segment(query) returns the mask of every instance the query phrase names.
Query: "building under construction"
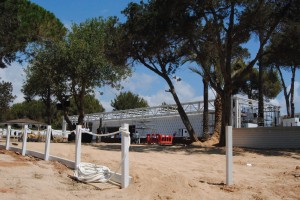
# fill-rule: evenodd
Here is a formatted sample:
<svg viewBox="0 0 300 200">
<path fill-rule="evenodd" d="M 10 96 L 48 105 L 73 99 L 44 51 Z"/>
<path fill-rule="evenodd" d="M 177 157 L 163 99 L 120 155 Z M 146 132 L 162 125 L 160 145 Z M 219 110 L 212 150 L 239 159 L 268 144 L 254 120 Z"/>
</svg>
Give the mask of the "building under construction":
<svg viewBox="0 0 300 200">
<path fill-rule="evenodd" d="M 122 124 L 125 123 L 129 124 L 131 134 L 138 135 L 139 138 L 145 138 L 147 134 L 159 133 L 160 134 L 171 134 L 176 137 L 188 137 L 188 133 L 179 115 L 176 105 L 162 105 L 160 106 L 108 112 L 86 114 L 84 120 L 85 127 L 88 127 L 92 132 L 97 133 L 97 132 L 106 133 L 117 131 Z M 246 127 L 257 127 L 258 105 L 258 101 L 237 97 L 232 97 L 232 117 L 233 127 L 239 128 Z M 184 103 L 182 105 L 198 137 L 201 137 L 203 133 L 203 115 L 204 105 L 203 101 Z M 280 107 L 266 102 L 264 104 L 264 126 L 270 127 L 273 126 L 278 126 L 280 123 Z M 215 114 L 214 113 L 214 100 L 209 100 L 209 130 L 211 134 L 213 131 Z M 76 124 L 77 122 L 78 116 L 70 116 L 72 123 Z M 65 120 L 63 123 L 63 127 L 67 126 Z"/>
</svg>

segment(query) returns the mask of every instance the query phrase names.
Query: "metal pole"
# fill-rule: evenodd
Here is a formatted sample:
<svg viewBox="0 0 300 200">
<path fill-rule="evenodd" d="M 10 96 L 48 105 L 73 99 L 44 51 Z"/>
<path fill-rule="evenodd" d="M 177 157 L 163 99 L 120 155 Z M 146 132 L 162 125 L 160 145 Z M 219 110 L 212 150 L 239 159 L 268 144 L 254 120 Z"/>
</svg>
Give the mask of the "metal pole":
<svg viewBox="0 0 300 200">
<path fill-rule="evenodd" d="M 232 126 L 226 126 L 226 185 L 231 185 L 233 184 L 232 169 L 233 162 L 232 145 Z"/>
</svg>

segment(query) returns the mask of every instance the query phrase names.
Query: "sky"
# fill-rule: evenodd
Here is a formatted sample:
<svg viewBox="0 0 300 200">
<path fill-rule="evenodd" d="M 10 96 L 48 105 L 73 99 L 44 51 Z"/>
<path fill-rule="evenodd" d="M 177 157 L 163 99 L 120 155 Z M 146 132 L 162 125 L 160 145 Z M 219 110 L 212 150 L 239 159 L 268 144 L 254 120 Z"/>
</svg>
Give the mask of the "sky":
<svg viewBox="0 0 300 200">
<path fill-rule="evenodd" d="M 117 16 L 121 21 L 125 21 L 125 18 L 121 11 L 126 8 L 129 2 L 140 2 L 140 0 L 131 1 L 127 0 L 30 0 L 33 2 L 53 13 L 68 28 L 70 28 L 72 23 L 79 23 L 84 21 L 89 18 L 102 16 L 102 17 L 106 18 L 110 16 Z M 164 91 L 168 89 L 166 82 L 149 70 L 140 65 L 136 65 L 132 76 L 126 79 L 122 84 L 124 89 L 121 91 L 130 91 L 146 99 L 150 106 L 155 106 L 160 105 L 164 102 L 173 104 L 174 101 L 170 93 Z M 203 99 L 203 89 L 202 80 L 200 76 L 190 71 L 187 67 L 196 67 L 192 64 L 179 68 L 175 75 L 181 78 L 180 82 L 174 82 L 176 90 L 181 101 L 182 102 L 186 102 L 199 101 Z M 14 103 L 25 101 L 21 92 L 22 85 L 25 79 L 25 75 L 22 69 L 26 67 L 26 64 L 21 65 L 17 63 L 14 63 L 5 69 L 0 69 L 0 77 L 5 81 L 9 81 L 13 83 L 13 94 L 17 96 Z M 96 89 L 96 96 L 107 111 L 111 111 L 113 109 L 110 105 L 111 101 L 121 92 L 107 87 Z M 296 112 L 300 112 L 300 83 L 296 82 L 295 87 L 295 94 Z M 281 113 L 286 114 L 284 99 L 282 93 L 275 99 L 271 101 L 280 106 L 282 107 Z M 257 48 L 255 37 L 248 46 L 252 55 L 252 57 Z M 214 98 L 214 92 L 210 89 L 209 96 L 210 98 Z M 286 79 L 290 79 L 291 74 L 286 74 Z M 296 80 L 299 81 L 299 73 L 297 73 Z M 99 95 L 101 91 L 104 95 Z"/>
</svg>

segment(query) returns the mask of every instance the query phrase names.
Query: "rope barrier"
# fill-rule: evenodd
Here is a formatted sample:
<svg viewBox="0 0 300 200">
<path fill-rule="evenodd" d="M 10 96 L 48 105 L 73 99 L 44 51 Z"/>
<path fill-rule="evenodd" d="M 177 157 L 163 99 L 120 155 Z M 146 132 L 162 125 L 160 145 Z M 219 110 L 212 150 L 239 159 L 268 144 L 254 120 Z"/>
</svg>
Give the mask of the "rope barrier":
<svg viewBox="0 0 300 200">
<path fill-rule="evenodd" d="M 62 130 L 56 130 L 52 129 L 52 132 L 58 133 L 62 133 L 60 134 L 64 133 L 68 133 L 68 134 L 72 132 L 75 132 L 77 130 L 71 131 L 67 131 L 63 132 Z"/>
<path fill-rule="evenodd" d="M 74 176 L 77 180 L 88 183 L 95 182 L 100 182 L 104 183 L 110 181 L 120 183 L 122 188 L 127 188 L 130 180 L 129 173 L 128 155 L 130 142 L 130 133 L 128 130 L 128 124 L 123 124 L 121 128 L 117 131 L 112 133 L 102 134 L 101 135 L 95 134 L 89 131 L 89 129 L 84 129 L 80 127 L 82 126 L 77 126 L 73 132 L 76 133 L 76 149 L 75 166 L 76 170 L 74 172 Z M 82 132 L 85 132 L 91 135 L 98 137 L 116 135 L 114 134 L 122 133 L 122 144 L 121 148 L 122 152 L 122 158 L 120 164 L 115 172 L 111 171 L 108 167 L 91 163 L 86 163 L 84 162 L 80 163 L 81 147 L 80 149 L 81 143 L 81 136 L 80 138 Z M 51 126 L 46 129 L 39 132 L 47 132 L 47 136 L 45 150 L 44 159 L 49 161 L 49 151 L 50 139 L 49 135 L 51 128 Z M 22 155 L 24 156 L 26 153 L 26 138 L 23 136 Z M 21 133 L 26 136 L 28 132 L 34 132 L 30 129 L 25 126 Z M 59 130 L 53 130 L 52 128 L 52 133 L 69 133 L 73 131 L 65 131 L 63 132 Z M 6 149 L 10 150 L 9 149 L 9 140 L 7 140 Z M 122 166 L 121 175 L 117 173 Z M 10 129 L 10 134 L 13 130 L 15 129 Z M 15 130 L 16 131 L 21 132 L 21 131 Z"/>
<path fill-rule="evenodd" d="M 115 135 L 119 133 L 121 133 L 120 129 L 119 131 L 114 132 L 105 134 L 101 134 L 101 135 L 90 132 L 83 132 L 97 137 L 109 136 L 114 135 Z M 80 129 L 83 131 L 85 131 L 85 129 Z"/>
<path fill-rule="evenodd" d="M 109 181 L 113 176 L 115 174 L 119 171 L 127 156 L 125 155 L 122 159 L 120 163 L 120 164 L 115 172 L 112 172 L 108 167 L 100 165 L 98 165 L 90 163 L 83 162 L 79 163 L 78 167 L 77 168 L 74 172 L 74 176 L 77 180 L 88 183 L 97 182 L 105 183 Z M 85 133 L 99 137 L 105 136 L 109 136 L 114 135 L 120 133 L 125 134 L 125 136 L 129 136 L 130 138 L 130 132 L 129 132 L 125 129 L 120 128 L 120 130 L 112 133 L 98 135 L 91 132 L 85 132 Z M 80 129 L 80 131 L 86 131 L 86 129 Z"/>
</svg>

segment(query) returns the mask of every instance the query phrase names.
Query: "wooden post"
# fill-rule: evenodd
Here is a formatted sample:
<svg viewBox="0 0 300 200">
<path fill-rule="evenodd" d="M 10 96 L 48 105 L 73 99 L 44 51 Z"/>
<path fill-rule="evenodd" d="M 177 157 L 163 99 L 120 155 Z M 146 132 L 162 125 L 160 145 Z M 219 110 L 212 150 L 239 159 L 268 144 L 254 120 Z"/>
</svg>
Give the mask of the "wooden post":
<svg viewBox="0 0 300 200">
<path fill-rule="evenodd" d="M 121 187 L 123 188 L 127 188 L 129 184 L 129 151 L 130 139 L 129 124 L 122 124 L 121 131 L 122 129 L 122 148 L 121 146 L 122 154 L 122 158 L 121 158 L 123 162 L 122 165 L 122 174 Z"/>
<path fill-rule="evenodd" d="M 232 145 L 232 126 L 226 126 L 226 183 L 227 185 L 231 185 L 233 184 L 232 169 L 233 162 Z"/>
<path fill-rule="evenodd" d="M 22 155 L 25 156 L 26 152 L 27 137 L 27 133 L 28 125 L 24 125 L 23 130 L 23 136 L 22 151 Z"/>
<path fill-rule="evenodd" d="M 6 150 L 9 150 L 10 148 L 10 139 L 11 125 L 8 125 L 6 135 Z"/>
<path fill-rule="evenodd" d="M 81 160 L 81 131 L 82 125 L 77 125 L 76 128 L 76 139 L 75 144 L 76 142 L 75 151 L 75 169 L 77 169 L 79 164 L 80 164 Z"/>
<path fill-rule="evenodd" d="M 44 160 L 48 161 L 49 159 L 50 144 L 51 134 L 51 127 L 49 124 L 47 127 L 47 131 L 46 140 L 45 147 Z"/>
</svg>

